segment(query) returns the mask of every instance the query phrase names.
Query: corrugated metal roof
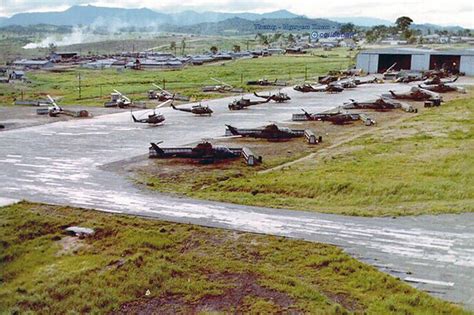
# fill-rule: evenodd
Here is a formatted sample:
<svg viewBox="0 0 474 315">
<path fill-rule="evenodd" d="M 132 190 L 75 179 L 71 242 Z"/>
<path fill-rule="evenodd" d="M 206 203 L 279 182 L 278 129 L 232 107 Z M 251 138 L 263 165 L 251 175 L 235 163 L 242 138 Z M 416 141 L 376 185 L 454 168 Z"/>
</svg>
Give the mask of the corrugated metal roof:
<svg viewBox="0 0 474 315">
<path fill-rule="evenodd" d="M 24 59 L 20 60 L 17 60 L 13 62 L 13 64 L 18 65 L 44 65 L 50 63 L 50 61 L 48 60 L 29 60 Z"/>
<path fill-rule="evenodd" d="M 379 49 L 364 50 L 359 53 L 362 54 L 421 54 L 442 55 L 474 55 L 474 49 L 454 50 L 436 50 L 432 49 L 410 48 L 383 48 Z"/>
</svg>

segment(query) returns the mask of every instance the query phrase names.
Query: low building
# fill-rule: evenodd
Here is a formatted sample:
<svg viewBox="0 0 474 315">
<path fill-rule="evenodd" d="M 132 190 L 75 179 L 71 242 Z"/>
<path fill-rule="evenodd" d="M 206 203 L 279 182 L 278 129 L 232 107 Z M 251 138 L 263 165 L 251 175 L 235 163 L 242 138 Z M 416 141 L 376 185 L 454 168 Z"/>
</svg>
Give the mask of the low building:
<svg viewBox="0 0 474 315">
<path fill-rule="evenodd" d="M 380 40 L 380 44 L 385 45 L 390 45 L 392 46 L 405 45 L 409 43 L 405 40 L 395 39 L 386 39 L 381 41 Z"/>
<path fill-rule="evenodd" d="M 301 47 L 289 47 L 291 48 L 287 48 L 285 51 L 286 54 L 306 54 L 306 51 Z"/>
<path fill-rule="evenodd" d="M 85 63 L 80 66 L 84 68 L 95 69 L 101 69 L 110 68 L 113 64 L 117 62 L 117 60 L 115 59 L 99 59 L 101 60 L 96 60 Z"/>
<path fill-rule="evenodd" d="M 444 68 L 455 73 L 460 72 L 470 76 L 474 76 L 474 50 L 470 49 L 462 50 L 437 50 L 427 49 L 405 48 L 386 48 L 384 49 L 366 50 L 360 52 L 357 56 L 357 63 L 356 67 L 361 69 L 368 73 L 383 73 L 390 67 L 395 64 L 393 70 L 403 70 L 424 71 Z"/>
<path fill-rule="evenodd" d="M 339 45 L 340 47 L 344 47 L 355 48 L 356 46 L 356 44 L 354 40 L 350 38 L 346 38 L 339 41 Z"/>
<path fill-rule="evenodd" d="M 128 62 L 126 65 L 126 68 L 137 69 L 181 69 L 184 65 L 181 61 L 177 60 L 171 60 L 161 61 L 153 59 L 136 59 L 138 60 Z"/>
<path fill-rule="evenodd" d="M 34 60 L 23 59 L 19 60 L 16 60 L 12 62 L 12 66 L 19 68 L 26 69 L 40 69 L 49 68 L 53 67 L 53 63 L 49 60 Z"/>
<path fill-rule="evenodd" d="M 219 52 L 219 53 L 212 55 L 214 61 L 231 60 L 233 59 L 233 56 L 229 53 Z"/>
<path fill-rule="evenodd" d="M 146 55 L 146 57 L 150 57 L 166 59 L 170 59 L 175 58 L 175 55 L 171 53 L 157 52 L 147 52 Z"/>
<path fill-rule="evenodd" d="M 76 52 L 52 52 L 50 56 L 50 60 L 55 61 L 53 62 L 69 61 L 74 59 L 78 57 L 80 55 Z"/>
<path fill-rule="evenodd" d="M 25 72 L 20 70 L 11 70 L 7 71 L 9 79 L 12 80 L 23 80 L 25 77 Z"/>
<path fill-rule="evenodd" d="M 268 48 L 268 52 L 273 55 L 278 54 L 282 54 L 286 51 L 280 48 Z"/>
<path fill-rule="evenodd" d="M 205 63 L 208 63 L 213 61 L 215 60 L 211 57 L 213 56 L 205 55 L 193 55 L 195 56 L 191 56 L 190 62 L 194 65 L 201 65 Z"/>
<path fill-rule="evenodd" d="M 440 41 L 440 37 L 442 37 L 438 34 L 430 34 L 426 35 L 423 35 L 422 38 L 424 42 L 431 43 L 439 43 Z"/>
</svg>

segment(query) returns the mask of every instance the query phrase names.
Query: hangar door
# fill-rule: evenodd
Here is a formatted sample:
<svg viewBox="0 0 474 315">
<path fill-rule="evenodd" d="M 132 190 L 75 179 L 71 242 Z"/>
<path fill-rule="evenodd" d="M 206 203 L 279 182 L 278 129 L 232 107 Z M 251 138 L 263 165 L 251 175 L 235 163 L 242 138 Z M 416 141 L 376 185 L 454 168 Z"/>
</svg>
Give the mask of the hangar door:
<svg viewBox="0 0 474 315">
<path fill-rule="evenodd" d="M 430 70 L 444 69 L 449 71 L 455 74 L 459 73 L 460 61 L 460 55 L 431 55 L 430 58 Z"/>
<path fill-rule="evenodd" d="M 391 69 L 396 70 L 410 70 L 411 68 L 411 58 L 412 58 L 411 54 L 380 54 L 379 57 L 378 70 L 379 74 L 384 72 L 390 67 L 394 64 L 395 64 L 394 68 Z"/>
</svg>

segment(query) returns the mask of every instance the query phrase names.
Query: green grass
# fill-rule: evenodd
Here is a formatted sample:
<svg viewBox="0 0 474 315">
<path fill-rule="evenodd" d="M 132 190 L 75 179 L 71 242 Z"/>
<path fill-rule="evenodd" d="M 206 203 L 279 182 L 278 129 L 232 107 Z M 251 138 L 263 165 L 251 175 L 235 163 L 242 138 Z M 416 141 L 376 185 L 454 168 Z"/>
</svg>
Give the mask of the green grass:
<svg viewBox="0 0 474 315">
<path fill-rule="evenodd" d="M 215 46 L 220 50 L 232 50 L 234 45 L 240 45 L 242 50 L 247 49 L 247 41 L 249 40 L 249 49 L 254 49 L 260 46 L 253 37 L 245 36 L 207 36 L 185 35 L 175 35 L 151 33 L 131 32 L 129 33 L 103 34 L 96 34 L 93 42 L 87 42 L 58 47 L 57 51 L 70 51 L 79 52 L 82 56 L 99 55 L 109 55 L 124 52 L 139 52 L 151 49 L 158 51 L 170 52 L 175 53 L 170 44 L 173 40 L 177 45 L 176 54 L 181 55 L 181 44 L 183 37 L 186 43 L 184 54 L 194 54 L 209 51 L 210 46 Z M 47 30 L 35 32 L 28 31 L 21 33 L 10 31 L 0 27 L 0 64 L 11 61 L 17 58 L 43 58 L 49 55 L 50 51 L 49 47 L 36 48 L 32 49 L 23 49 L 25 45 L 31 43 L 40 43 L 44 38 L 49 37 L 58 40 L 62 38 L 67 38 L 71 34 L 59 32 L 53 30 L 47 31 Z"/>
<path fill-rule="evenodd" d="M 404 283 L 350 257 L 338 248 L 333 246 L 290 239 L 193 226 L 71 208 L 23 202 L 0 209 L 0 309 L 4 312 L 55 314 L 72 313 L 105 313 L 117 309 L 126 302 L 133 301 L 143 308 L 154 304 L 157 314 L 171 306 L 174 313 L 189 313 L 193 311 L 258 312 L 291 312 L 337 314 L 352 312 L 375 314 L 397 313 L 402 314 L 464 314 L 461 308 L 418 291 Z M 72 238 L 62 232 L 64 227 L 75 225 L 95 228 L 95 236 L 82 239 Z M 65 251 L 62 244 L 67 240 L 73 241 L 77 249 Z M 144 295 L 148 289 L 151 295 Z"/>
<path fill-rule="evenodd" d="M 474 98 L 451 101 L 439 108 L 427 110 L 421 114 L 405 121 L 399 125 L 381 130 L 373 134 L 365 136 L 333 150 L 328 154 L 293 165 L 286 169 L 263 174 L 248 172 L 219 179 L 212 175 L 204 175 L 191 178 L 192 183 L 176 181 L 170 182 L 164 177 L 147 179 L 153 183 L 155 189 L 179 187 L 177 191 L 193 197 L 251 205 L 363 216 L 388 216 L 470 212 L 474 211 L 474 157 L 472 153 L 474 149 Z"/>
<path fill-rule="evenodd" d="M 189 66 L 182 70 L 174 71 L 149 70 L 143 71 L 126 70 L 121 72 L 114 69 L 100 70 L 73 69 L 60 72 L 48 72 L 40 71 L 27 73 L 32 84 L 6 84 L 0 85 L 0 104 L 5 105 L 12 104 L 14 99 L 20 99 L 23 93 L 24 99 L 36 99 L 47 94 L 57 97 L 62 97 L 60 104 L 74 104 L 103 106 L 104 101 L 108 100 L 113 89 L 117 89 L 131 98 L 137 100 L 145 100 L 147 96 L 147 91 L 153 88 L 152 83 L 162 84 L 164 79 L 168 90 L 186 95 L 198 100 L 211 98 L 222 97 L 222 94 L 210 94 L 200 92 L 203 86 L 216 84 L 210 77 L 222 80 L 237 87 L 241 87 L 249 91 L 256 90 L 245 85 L 247 81 L 263 78 L 286 80 L 304 80 L 305 75 L 309 78 L 324 74 L 333 69 L 341 69 L 349 66 L 350 60 L 347 49 L 338 49 L 330 52 L 318 52 L 329 57 L 325 58 L 318 56 L 275 56 L 263 58 L 230 61 L 222 63 L 199 66 Z M 82 94 L 80 100 L 78 93 L 78 74 L 82 77 Z"/>
</svg>

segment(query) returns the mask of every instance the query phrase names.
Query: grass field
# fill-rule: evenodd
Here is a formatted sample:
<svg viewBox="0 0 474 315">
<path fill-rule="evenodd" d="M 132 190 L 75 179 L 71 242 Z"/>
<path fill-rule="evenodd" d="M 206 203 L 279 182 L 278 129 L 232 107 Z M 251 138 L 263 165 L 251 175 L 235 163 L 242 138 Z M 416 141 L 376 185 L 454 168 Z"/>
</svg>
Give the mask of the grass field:
<svg viewBox="0 0 474 315">
<path fill-rule="evenodd" d="M 70 51 L 79 52 L 82 56 L 95 55 L 109 55 L 124 52 L 139 52 L 149 50 L 174 53 L 182 56 L 182 40 L 185 40 L 184 54 L 194 54 L 208 52 L 211 46 L 215 46 L 220 50 L 232 50 L 234 45 L 238 45 L 243 49 L 251 49 L 262 48 L 253 36 L 206 36 L 198 35 L 166 34 L 149 32 L 147 33 L 137 32 L 109 34 L 89 34 L 86 29 L 80 34 L 63 33 L 45 30 L 36 32 L 32 30 L 21 33 L 15 32 L 10 29 L 0 28 L 0 64 L 19 58 L 43 58 L 49 55 L 50 49 L 47 45 L 49 40 L 61 44 L 57 47 L 57 51 Z M 22 48 L 29 43 L 44 43 L 46 47 L 27 49 Z M 176 42 L 176 50 L 172 49 L 171 42 Z M 81 40 L 85 42 L 74 43 L 74 40 Z M 47 25 L 43 27 L 49 29 Z"/>
<path fill-rule="evenodd" d="M 467 313 L 460 308 L 420 292 L 400 281 L 350 257 L 334 246 L 275 237 L 193 226 L 71 208 L 23 202 L 0 209 L 0 309 L 5 313 L 30 313 L 53 314 L 76 313 L 107 313 L 114 310 L 129 314 L 148 310 L 157 313 L 235 312 L 242 313 L 300 313 L 343 314 L 350 312 L 373 314 L 456 314 Z M 95 228 L 95 236 L 80 238 L 65 235 L 62 229 L 72 225 Z"/>
<path fill-rule="evenodd" d="M 298 56 L 276 56 L 254 59 L 238 60 L 200 66 L 190 66 L 182 70 L 174 71 L 156 71 L 152 70 L 140 71 L 131 70 L 119 71 L 115 69 L 101 70 L 71 69 L 58 72 L 45 71 L 29 72 L 28 77 L 33 83 L 4 84 L 0 85 L 0 104 L 5 105 L 12 104 L 14 99 L 20 99 L 23 95 L 23 99 L 36 99 L 48 94 L 54 97 L 62 98 L 60 104 L 73 104 L 103 106 L 113 89 L 117 89 L 131 98 L 137 100 L 145 100 L 147 96 L 147 91 L 153 88 L 152 83 L 162 84 L 164 80 L 167 90 L 189 96 L 196 100 L 221 97 L 223 94 L 202 93 L 201 88 L 206 85 L 215 85 L 216 83 L 209 78 L 213 77 L 222 80 L 237 87 L 241 87 L 248 91 L 254 91 L 256 88 L 250 88 L 245 84 L 249 80 L 256 80 L 262 78 L 298 81 L 325 74 L 330 70 L 347 68 L 351 61 L 347 49 L 339 49 L 328 52 L 319 51 L 319 55 Z M 78 83 L 78 74 L 81 74 L 81 97 L 79 100 Z"/>
<path fill-rule="evenodd" d="M 147 178 L 153 189 L 178 192 L 192 197 L 237 203 L 241 204 L 363 216 L 387 216 L 472 212 L 474 208 L 474 129 L 474 98 L 449 101 L 440 108 L 427 109 L 397 125 L 380 129 L 374 133 L 369 134 L 284 169 L 263 174 L 249 171 L 222 174 L 221 170 L 208 174 L 176 178 L 163 176 Z"/>
</svg>

